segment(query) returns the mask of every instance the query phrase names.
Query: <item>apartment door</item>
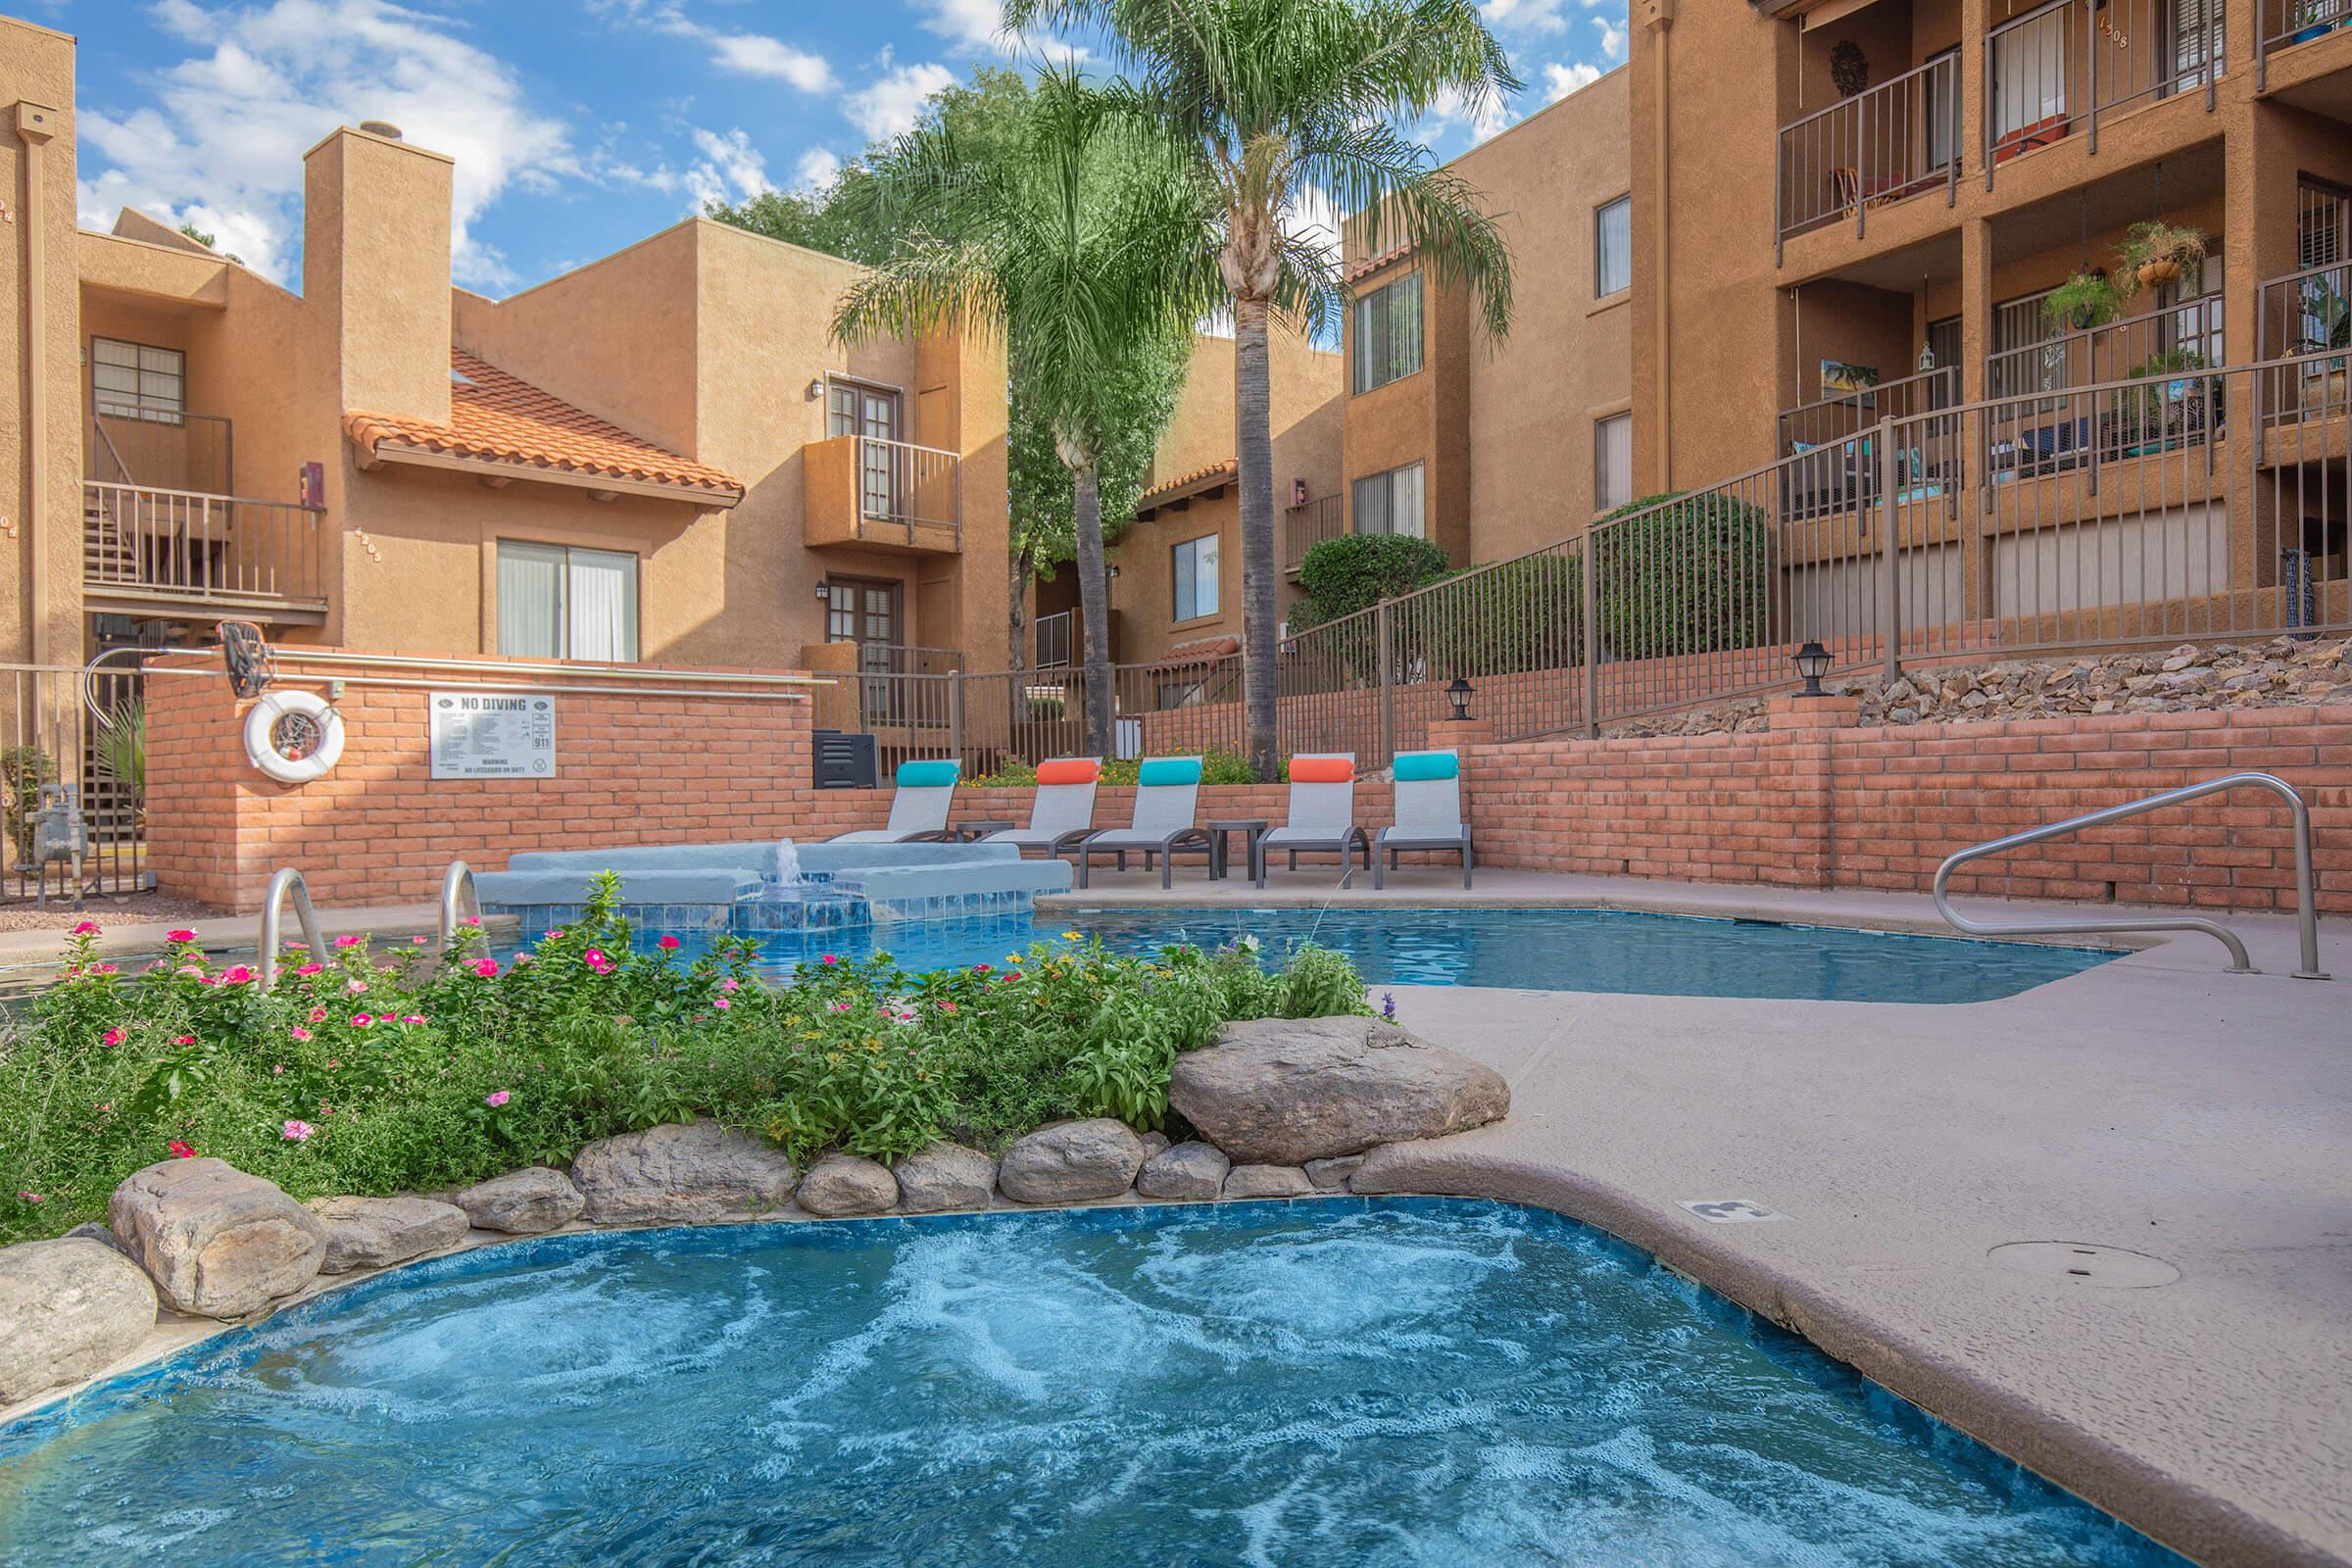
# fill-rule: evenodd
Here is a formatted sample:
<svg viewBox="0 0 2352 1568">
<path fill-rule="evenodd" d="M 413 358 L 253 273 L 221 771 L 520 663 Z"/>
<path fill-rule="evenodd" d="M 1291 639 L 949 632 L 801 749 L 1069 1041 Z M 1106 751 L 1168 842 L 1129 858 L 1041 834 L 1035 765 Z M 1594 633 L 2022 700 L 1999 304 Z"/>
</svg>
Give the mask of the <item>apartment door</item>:
<svg viewBox="0 0 2352 1568">
<path fill-rule="evenodd" d="M 1919 78 L 1924 89 L 1920 95 L 1925 122 L 1920 142 L 1925 154 L 1921 174 L 1945 171 L 1955 155 L 1955 102 L 1960 86 L 1957 44 L 1930 58 L 1929 66 L 1951 62 L 1945 69 L 1929 71 Z"/>
<path fill-rule="evenodd" d="M 903 604 L 900 584 L 884 580 L 833 577 L 827 579 L 827 640 L 857 645 L 856 667 L 864 678 L 859 681 L 861 710 L 869 718 L 895 721 L 904 709 L 902 676 Z"/>
<path fill-rule="evenodd" d="M 842 379 L 828 380 L 828 436 L 855 435 L 867 438 L 859 443 L 858 468 L 861 514 L 864 517 L 885 519 L 898 517 L 897 448 L 902 429 L 899 395 L 895 390 Z"/>
<path fill-rule="evenodd" d="M 1961 381 L 1962 320 L 1958 316 L 1928 323 L 1927 344 L 1936 368 L 1949 371 L 1927 383 L 1927 407 L 1933 411 L 1950 407 L 1956 401 Z"/>
</svg>

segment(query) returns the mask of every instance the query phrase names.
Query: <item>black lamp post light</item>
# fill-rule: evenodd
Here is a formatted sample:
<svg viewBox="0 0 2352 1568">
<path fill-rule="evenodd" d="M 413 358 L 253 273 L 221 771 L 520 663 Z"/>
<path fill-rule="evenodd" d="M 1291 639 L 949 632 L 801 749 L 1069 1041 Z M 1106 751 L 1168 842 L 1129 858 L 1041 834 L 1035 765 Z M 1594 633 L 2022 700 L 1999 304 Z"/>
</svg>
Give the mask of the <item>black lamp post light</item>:
<svg viewBox="0 0 2352 1568">
<path fill-rule="evenodd" d="M 1793 656 L 1793 661 L 1805 683 L 1798 695 L 1809 698 L 1828 696 L 1821 684 L 1821 678 L 1831 666 L 1832 657 L 1818 640 L 1807 640 Z"/>
<path fill-rule="evenodd" d="M 1453 709 L 1451 721 L 1466 721 L 1469 716 L 1468 710 L 1474 687 L 1465 678 L 1457 676 L 1444 689 Z"/>
</svg>

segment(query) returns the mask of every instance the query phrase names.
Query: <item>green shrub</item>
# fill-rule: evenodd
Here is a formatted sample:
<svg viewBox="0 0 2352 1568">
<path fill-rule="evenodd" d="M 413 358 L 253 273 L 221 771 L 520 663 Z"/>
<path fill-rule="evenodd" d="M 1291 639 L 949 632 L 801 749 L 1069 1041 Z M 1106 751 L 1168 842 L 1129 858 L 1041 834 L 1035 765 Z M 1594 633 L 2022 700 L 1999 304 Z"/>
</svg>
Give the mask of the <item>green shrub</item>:
<svg viewBox="0 0 2352 1568">
<path fill-rule="evenodd" d="M 1246 784 L 1259 782 L 1246 756 L 1229 748 L 1211 746 L 1202 752 L 1202 783 L 1209 785 Z M 1114 786 L 1132 786 L 1138 783 L 1142 759 L 1115 759 L 1105 763 L 1102 775 L 1102 784 Z M 1277 781 L 1287 779 L 1287 761 L 1281 764 Z"/>
<path fill-rule="evenodd" d="M 1448 564 L 1445 553 L 1429 540 L 1403 535 L 1372 534 L 1338 536 L 1311 547 L 1301 562 L 1298 580 L 1303 599 L 1291 610 L 1293 628 L 1302 630 L 1336 620 L 1423 586 L 1445 572 Z"/>
<path fill-rule="evenodd" d="M 181 1152 L 217 1155 L 300 1197 L 446 1189 L 529 1163 L 564 1163 L 589 1140 L 698 1115 L 760 1132 L 805 1161 L 827 1148 L 892 1159 L 948 1135 L 995 1148 L 1054 1118 L 1115 1115 L 1147 1130 L 1164 1119 L 1169 1067 L 1232 1018 L 1367 1011 L 1361 982 L 1345 956 L 1309 948 L 1269 971 L 1251 948 L 1209 954 L 1173 948 L 1154 959 L 1118 956 L 1068 932 L 994 962 L 913 975 L 884 957 L 804 963 L 790 986 L 768 987 L 750 973 L 750 949 L 730 942 L 688 963 L 667 949 L 635 952 L 609 877 L 580 918 L 504 966 L 486 956 L 478 927 L 466 929 L 444 960 L 413 943 L 384 954 L 354 938 L 305 959 L 266 993 L 249 966 L 213 967 L 191 938 L 172 943 L 159 966 L 126 976 L 95 956 L 95 924 L 73 935 L 67 977 L 35 999 L 28 1017 L 0 1026 L 0 1244 L 55 1234 L 104 1214 L 108 1194 L 129 1172 Z"/>
<path fill-rule="evenodd" d="M 1648 514 L 1595 530 L 1601 656 L 1615 661 L 1659 658 L 1754 646 L 1767 630 L 1775 574 L 1766 520 L 1761 509 L 1724 494 L 1676 492 L 1644 498 L 1613 511 L 1602 522 Z"/>
</svg>

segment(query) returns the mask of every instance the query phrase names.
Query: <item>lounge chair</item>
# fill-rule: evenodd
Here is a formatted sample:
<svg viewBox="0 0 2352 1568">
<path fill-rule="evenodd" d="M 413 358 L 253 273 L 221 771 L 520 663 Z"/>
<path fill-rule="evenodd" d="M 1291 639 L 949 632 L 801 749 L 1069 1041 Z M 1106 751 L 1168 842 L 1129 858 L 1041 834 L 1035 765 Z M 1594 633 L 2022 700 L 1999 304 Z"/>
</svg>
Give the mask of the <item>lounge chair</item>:
<svg viewBox="0 0 2352 1568">
<path fill-rule="evenodd" d="M 951 759 L 902 761 L 896 769 L 894 794 L 887 825 L 880 829 L 857 830 L 833 836 L 827 843 L 904 843 L 952 840 L 948 819 L 961 763 Z"/>
<path fill-rule="evenodd" d="M 1043 849 L 1049 858 L 1060 856 L 1094 831 L 1092 817 L 1102 762 L 1090 757 L 1047 760 L 1037 767 L 1037 786 L 1028 827 L 996 831 L 984 836 L 981 842 L 1010 844 L 1020 850 Z"/>
<path fill-rule="evenodd" d="M 1115 854 L 1123 866 L 1126 852 L 1143 851 L 1148 867 L 1155 854 L 1159 857 L 1163 890 L 1172 886 L 1173 855 L 1179 848 L 1208 849 L 1207 835 L 1195 821 L 1202 765 L 1201 757 L 1148 759 L 1141 763 L 1131 826 L 1096 831 L 1077 843 L 1077 886 L 1084 890 L 1089 884 L 1090 859 L 1098 854 Z"/>
<path fill-rule="evenodd" d="M 1471 829 L 1462 817 L 1458 753 L 1450 749 L 1398 754 L 1394 764 L 1396 823 L 1378 833 L 1373 844 L 1373 876 L 1375 890 L 1385 887 L 1385 875 L 1401 851 L 1431 851 L 1459 854 L 1463 888 L 1471 887 L 1473 862 Z"/>
<path fill-rule="evenodd" d="M 1343 869 L 1343 887 L 1352 875 L 1351 854 L 1360 851 L 1366 870 L 1372 867 L 1370 837 L 1354 816 L 1354 759 L 1352 754 L 1296 755 L 1291 760 L 1288 815 L 1285 824 L 1260 836 L 1257 862 L 1252 869 L 1255 887 L 1263 889 L 1272 851 L 1286 851 L 1290 869 L 1296 870 L 1300 851 L 1337 853 Z"/>
</svg>

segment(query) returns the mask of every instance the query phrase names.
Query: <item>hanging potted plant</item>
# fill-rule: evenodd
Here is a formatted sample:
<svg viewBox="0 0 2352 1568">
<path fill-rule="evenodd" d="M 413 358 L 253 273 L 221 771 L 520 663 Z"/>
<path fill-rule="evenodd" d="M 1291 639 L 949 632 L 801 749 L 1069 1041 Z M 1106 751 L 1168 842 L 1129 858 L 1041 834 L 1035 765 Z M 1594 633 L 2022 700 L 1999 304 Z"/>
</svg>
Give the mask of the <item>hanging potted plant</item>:
<svg viewBox="0 0 2352 1568">
<path fill-rule="evenodd" d="M 2209 237 L 2199 228 L 2157 221 L 2145 221 L 2132 225 L 2118 253 L 2121 270 L 2117 284 L 2118 296 L 2129 297 L 2139 289 L 2159 287 L 2180 277 L 2184 270 L 2196 270 L 2208 253 Z"/>
<path fill-rule="evenodd" d="M 2046 320 L 2059 332 L 2089 330 L 2114 319 L 2121 295 L 2102 270 L 2092 269 L 2078 272 L 2045 295 L 2043 306 Z"/>
</svg>

